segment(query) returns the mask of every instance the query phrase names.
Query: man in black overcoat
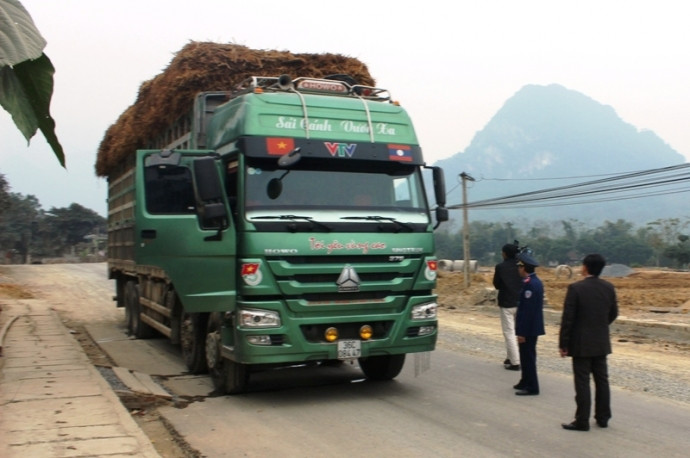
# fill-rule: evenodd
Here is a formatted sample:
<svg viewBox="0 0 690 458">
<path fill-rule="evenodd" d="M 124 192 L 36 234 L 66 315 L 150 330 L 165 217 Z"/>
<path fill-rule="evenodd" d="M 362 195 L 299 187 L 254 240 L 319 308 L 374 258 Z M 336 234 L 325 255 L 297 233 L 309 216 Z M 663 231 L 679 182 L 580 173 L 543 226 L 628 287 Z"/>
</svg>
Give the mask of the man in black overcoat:
<svg viewBox="0 0 690 458">
<path fill-rule="evenodd" d="M 609 326 L 617 317 L 618 309 L 615 289 L 613 285 L 599 277 L 606 263 L 604 257 L 599 254 L 589 254 L 583 259 L 582 274 L 585 278 L 569 285 L 565 299 L 559 335 L 559 349 L 562 357 L 568 356 L 572 357 L 572 363 L 576 396 L 576 406 L 575 421 L 562 425 L 565 430 L 589 431 L 589 420 L 591 409 L 590 374 L 594 378 L 595 390 L 595 418 L 598 426 L 606 428 L 611 417 L 610 398 L 607 363 L 607 355 L 611 353 Z"/>
<path fill-rule="evenodd" d="M 501 252 L 503 261 L 495 266 L 493 280 L 493 284 L 497 291 L 497 302 L 500 312 L 501 325 L 507 354 L 505 361 L 503 362 L 505 369 L 515 371 L 520 370 L 520 360 L 517 340 L 515 332 L 515 320 L 520 293 L 522 288 L 523 280 L 518 271 L 516 260 L 516 256 L 519 251 L 518 244 L 505 244 L 502 248 Z"/>
</svg>

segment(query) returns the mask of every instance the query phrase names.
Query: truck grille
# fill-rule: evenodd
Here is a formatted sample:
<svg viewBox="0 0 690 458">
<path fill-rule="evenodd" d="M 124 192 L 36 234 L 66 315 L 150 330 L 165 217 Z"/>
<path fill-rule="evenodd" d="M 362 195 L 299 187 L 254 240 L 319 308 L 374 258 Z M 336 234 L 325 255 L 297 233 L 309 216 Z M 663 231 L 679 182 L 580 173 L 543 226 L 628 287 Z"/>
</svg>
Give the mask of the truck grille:
<svg viewBox="0 0 690 458">
<path fill-rule="evenodd" d="M 415 279 L 422 262 L 421 256 L 406 256 L 395 257 L 375 255 L 376 256 L 365 256 L 272 257 L 267 259 L 267 263 L 284 297 L 291 299 L 299 299 L 309 302 L 325 302 L 342 300 L 379 302 L 390 296 L 407 296 L 413 288 Z M 358 288 L 349 292 L 339 291 L 337 283 L 346 265 L 354 269 L 359 280 Z"/>
</svg>

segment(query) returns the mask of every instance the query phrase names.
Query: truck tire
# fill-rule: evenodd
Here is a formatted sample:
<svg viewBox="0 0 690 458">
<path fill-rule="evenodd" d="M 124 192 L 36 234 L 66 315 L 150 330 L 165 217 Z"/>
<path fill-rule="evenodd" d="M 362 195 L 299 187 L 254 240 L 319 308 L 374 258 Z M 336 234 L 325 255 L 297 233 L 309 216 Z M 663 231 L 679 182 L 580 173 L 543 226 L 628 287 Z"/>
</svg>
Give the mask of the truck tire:
<svg viewBox="0 0 690 458">
<path fill-rule="evenodd" d="M 394 355 L 386 355 L 372 356 L 364 358 L 359 358 L 358 362 L 363 372 L 368 379 L 375 380 L 390 380 L 396 377 L 402 370 L 405 360 L 405 354 L 398 354 Z"/>
<path fill-rule="evenodd" d="M 206 339 L 206 321 L 203 315 L 187 313 L 183 309 L 180 319 L 180 342 L 183 359 L 190 373 L 195 374 L 205 373 L 207 370 L 205 343 Z"/>
<path fill-rule="evenodd" d="M 130 329 L 128 329 L 132 335 L 139 339 L 145 339 L 151 337 L 153 331 L 151 327 L 142 321 L 140 316 L 141 312 L 141 306 L 139 300 L 139 286 L 133 281 L 128 281 L 125 287 L 125 296 L 126 308 L 130 308 Z"/>
<path fill-rule="evenodd" d="M 206 360 L 208 365 L 209 373 L 212 379 L 216 391 L 221 394 L 237 394 L 246 391 L 249 379 L 249 374 L 247 366 L 222 357 L 221 349 L 222 345 L 221 330 L 221 321 L 220 317 L 217 313 L 213 313 L 209 318 L 208 323 L 208 330 L 206 336 Z"/>
</svg>

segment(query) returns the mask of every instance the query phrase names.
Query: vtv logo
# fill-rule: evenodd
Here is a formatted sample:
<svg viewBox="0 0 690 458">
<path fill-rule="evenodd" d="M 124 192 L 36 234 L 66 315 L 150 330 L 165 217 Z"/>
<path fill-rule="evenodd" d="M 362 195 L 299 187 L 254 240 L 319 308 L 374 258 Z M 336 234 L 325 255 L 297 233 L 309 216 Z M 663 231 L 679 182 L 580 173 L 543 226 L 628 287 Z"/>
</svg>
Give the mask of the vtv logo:
<svg viewBox="0 0 690 458">
<path fill-rule="evenodd" d="M 346 157 L 350 158 L 353 157 L 357 144 L 334 143 L 330 142 L 323 142 L 329 152 L 333 157 Z"/>
</svg>

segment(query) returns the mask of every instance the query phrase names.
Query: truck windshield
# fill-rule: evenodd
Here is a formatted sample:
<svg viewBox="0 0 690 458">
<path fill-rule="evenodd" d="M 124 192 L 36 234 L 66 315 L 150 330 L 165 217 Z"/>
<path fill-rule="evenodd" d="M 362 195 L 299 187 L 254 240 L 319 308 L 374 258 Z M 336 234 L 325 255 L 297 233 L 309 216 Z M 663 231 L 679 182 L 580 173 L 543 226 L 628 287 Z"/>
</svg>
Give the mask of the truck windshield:
<svg viewBox="0 0 690 458">
<path fill-rule="evenodd" d="M 251 219 L 262 219 L 290 215 L 297 215 L 324 222 L 337 222 L 345 219 L 373 222 L 384 219 L 413 223 L 429 223 L 429 218 L 426 200 L 418 167 L 400 164 L 356 163 L 348 160 L 347 167 L 333 168 L 334 161 L 310 162 L 304 159 L 291 169 L 278 169 L 275 161 L 254 160 L 244 169 L 246 194 L 245 203 L 246 218 Z M 269 182 L 273 179 L 280 180 L 280 190 L 277 196 L 268 192 Z"/>
</svg>

